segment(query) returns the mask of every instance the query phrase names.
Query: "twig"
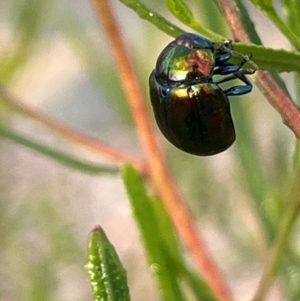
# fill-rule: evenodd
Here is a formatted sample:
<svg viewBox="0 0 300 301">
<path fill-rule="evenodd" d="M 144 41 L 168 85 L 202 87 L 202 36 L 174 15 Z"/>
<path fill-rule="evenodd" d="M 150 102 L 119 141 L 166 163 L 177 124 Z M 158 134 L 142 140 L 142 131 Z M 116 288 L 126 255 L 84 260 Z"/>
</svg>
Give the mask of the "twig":
<svg viewBox="0 0 300 301">
<path fill-rule="evenodd" d="M 133 114 L 142 146 L 146 154 L 146 158 L 149 168 L 151 179 L 155 188 L 165 205 L 179 233 L 195 260 L 198 267 L 215 293 L 221 300 L 226 301 L 232 300 L 230 291 L 210 255 L 207 251 L 199 232 L 196 228 L 188 211 L 185 206 L 163 159 L 163 156 L 155 139 L 154 131 L 147 110 L 144 99 L 137 76 L 131 63 L 124 44 L 121 38 L 120 31 L 109 4 L 108 0 L 91 0 L 94 6 L 100 20 L 103 25 L 118 71 L 122 80 L 124 90 L 127 95 L 129 105 Z"/>
</svg>

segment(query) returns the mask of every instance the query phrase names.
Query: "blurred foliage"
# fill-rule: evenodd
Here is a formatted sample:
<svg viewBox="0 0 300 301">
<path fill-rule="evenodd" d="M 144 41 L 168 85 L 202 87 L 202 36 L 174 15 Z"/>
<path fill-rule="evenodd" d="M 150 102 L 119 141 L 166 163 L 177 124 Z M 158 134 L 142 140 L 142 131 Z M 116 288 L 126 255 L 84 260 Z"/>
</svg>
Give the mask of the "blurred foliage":
<svg viewBox="0 0 300 301">
<path fill-rule="evenodd" d="M 260 272 L 259 266 L 263 263 L 279 232 L 298 163 L 300 147 L 295 147 L 295 138 L 255 88 L 252 94 L 230 100 L 238 140 L 231 149 L 215 157 L 199 158 L 183 153 L 171 146 L 161 138 L 168 160 L 179 186 L 212 246 L 228 276 L 232 281 L 257 279 Z M 0 140 L 0 175 L 2 180 L 0 184 L 0 234 L 1 238 L 0 257 L 0 283 L 1 298 L 13 300 L 67 300 L 57 296 L 62 280 L 58 272 L 61 267 L 76 266 L 76 274 L 84 273 L 83 267 L 86 258 L 84 248 L 71 228 L 67 213 L 60 213 L 60 205 L 55 202 L 56 195 L 36 197 L 18 194 L 19 183 L 14 174 L 19 172 L 18 162 L 7 165 L 7 157 L 18 158 L 18 154 L 7 153 L 6 140 Z M 28 69 L 40 53 L 47 52 L 51 44 L 59 40 L 68 45 L 90 81 L 91 85 L 115 112 L 118 118 L 110 123 L 119 125 L 119 138 L 127 131 L 132 135 L 132 120 L 110 52 L 88 2 L 67 2 L 35 0 L 2 0 L 0 4 L 0 82 L 8 88 L 18 90 L 19 79 L 27 76 Z M 177 1 L 169 1 L 164 5 L 158 0 L 154 1 L 144 0 L 143 4 L 168 21 L 158 18 L 160 23 L 155 25 L 170 34 L 191 28 L 219 39 L 230 34 L 217 1 L 195 0 L 185 1 L 185 17 L 173 7 L 174 18 L 166 7 Z M 138 16 L 116 1 L 112 1 L 116 7 L 124 35 L 146 94 L 148 77 L 161 48 L 171 39 L 149 23 L 138 20 Z M 254 54 L 254 59 L 260 67 L 272 71 L 300 71 L 300 55 L 298 51 L 275 50 L 261 45 L 260 32 L 256 32 L 260 25 L 251 20 L 256 11 L 250 2 L 260 9 L 265 1 L 237 1 L 246 27 L 254 44 L 235 46 L 239 52 Z M 40 152 L 66 164 L 68 160 L 80 166 L 86 161 L 69 154 L 69 149 L 63 149 L 63 155 L 57 150 L 37 143 L 33 135 L 21 134 L 17 131 L 27 124 L 13 108 L 9 109 L 0 101 L 1 124 L 11 128 L 10 136 L 2 136 Z M 286 300 L 300 300 L 300 274 L 299 233 L 293 230 L 286 243 L 284 254 L 279 266 L 278 272 Z M 283 17 L 273 8 L 264 10 L 294 48 L 299 51 L 299 1 L 282 0 L 277 2 L 277 7 L 285 9 Z M 166 284 L 166 275 L 159 279 L 161 286 L 173 286 L 184 273 L 191 289 L 205 286 L 186 263 L 181 263 L 176 250 L 168 250 L 172 229 L 161 235 L 161 224 L 157 222 L 156 239 L 148 248 L 148 257 L 161 259 L 161 254 L 156 254 L 153 246 L 166 240 L 163 249 L 177 257 L 177 269 Z M 299 104 L 300 78 L 280 75 L 278 79 Z M 145 194 L 153 219 L 158 218 L 161 223 L 166 222 L 164 208 L 154 209 L 157 201 Z M 142 210 L 137 217 L 140 228 L 149 226 Z M 141 180 L 134 170 L 127 169 L 127 181 Z M 204 289 L 201 293 L 207 293 L 208 297 L 194 293 L 197 300 L 212 300 L 210 293 Z M 143 230 L 142 234 L 146 247 L 150 240 L 149 231 Z M 167 262 L 161 266 L 163 276 L 173 262 Z M 137 207 L 140 199 L 136 196 L 130 199 Z M 104 135 L 108 128 L 94 130 Z M 135 9 L 134 4 L 138 1 L 124 1 Z M 34 181 L 28 191 L 35 191 Z M 23 171 L 25 177 L 31 168 Z M 138 188 L 144 187 L 142 181 Z M 130 22 L 138 22 L 139 26 Z"/>
</svg>

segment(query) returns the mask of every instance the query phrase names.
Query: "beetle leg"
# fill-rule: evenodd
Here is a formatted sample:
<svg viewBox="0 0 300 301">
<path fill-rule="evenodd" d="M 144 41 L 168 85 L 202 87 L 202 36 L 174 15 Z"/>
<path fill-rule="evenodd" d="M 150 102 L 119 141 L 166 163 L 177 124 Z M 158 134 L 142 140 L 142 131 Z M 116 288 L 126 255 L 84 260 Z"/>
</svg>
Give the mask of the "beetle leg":
<svg viewBox="0 0 300 301">
<path fill-rule="evenodd" d="M 221 52 L 216 55 L 215 62 L 216 66 L 220 66 L 221 67 L 226 62 L 230 59 L 231 59 L 232 55 L 232 52 L 227 51 L 225 52 Z"/>
<path fill-rule="evenodd" d="M 244 66 L 247 61 L 249 61 L 249 57 L 248 56 L 244 56 L 239 65 L 237 65 L 230 63 L 226 62 L 219 66 L 217 64 L 218 68 L 216 69 L 215 69 L 213 74 L 215 75 L 217 74 L 222 75 L 226 75 L 237 72 L 238 71 Z"/>
<path fill-rule="evenodd" d="M 247 74 L 253 74 L 258 68 L 258 66 L 251 60 L 252 58 L 252 54 L 247 55 L 243 55 L 229 48 L 226 52 L 225 50 L 218 52 L 215 59 L 215 66 L 218 67 L 214 70 L 213 75 L 227 75 L 239 71 L 247 62 L 253 66 L 253 69 L 247 71 Z M 242 59 L 238 65 L 236 64 L 231 63 L 227 62 L 233 55 L 234 54 L 239 56 L 243 58 Z"/>
<path fill-rule="evenodd" d="M 224 63 L 223 65 L 214 70 L 213 75 L 228 75 L 237 72 L 241 69 L 242 65 L 237 65 L 229 63 Z"/>
<path fill-rule="evenodd" d="M 242 85 L 234 86 L 228 89 L 223 91 L 224 92 L 226 96 L 233 96 L 246 94 L 252 91 L 252 88 L 253 86 L 251 82 L 247 77 L 245 74 L 249 74 L 249 71 L 247 70 L 243 70 L 238 72 L 237 72 L 230 75 L 219 80 L 213 83 L 219 84 L 236 79 L 242 80 L 241 81 L 246 84 L 244 85 Z"/>
</svg>

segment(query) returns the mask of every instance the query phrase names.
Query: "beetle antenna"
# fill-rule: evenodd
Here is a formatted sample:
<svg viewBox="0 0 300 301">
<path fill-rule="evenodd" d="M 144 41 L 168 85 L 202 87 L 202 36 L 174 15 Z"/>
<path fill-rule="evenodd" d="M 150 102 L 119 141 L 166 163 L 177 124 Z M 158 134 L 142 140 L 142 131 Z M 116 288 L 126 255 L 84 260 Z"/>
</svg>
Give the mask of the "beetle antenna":
<svg viewBox="0 0 300 301">
<path fill-rule="evenodd" d="M 238 52 L 234 50 L 234 48 L 232 44 L 233 43 L 232 40 L 231 40 L 227 39 L 229 40 L 224 40 L 222 45 L 224 50 L 229 52 L 233 55 L 235 55 L 241 57 L 245 62 L 245 63 L 247 62 L 252 66 L 254 70 L 252 73 L 248 73 L 248 74 L 252 74 L 258 69 L 259 69 L 257 65 L 252 60 L 253 54 L 251 53 L 248 55 L 243 54 Z"/>
</svg>

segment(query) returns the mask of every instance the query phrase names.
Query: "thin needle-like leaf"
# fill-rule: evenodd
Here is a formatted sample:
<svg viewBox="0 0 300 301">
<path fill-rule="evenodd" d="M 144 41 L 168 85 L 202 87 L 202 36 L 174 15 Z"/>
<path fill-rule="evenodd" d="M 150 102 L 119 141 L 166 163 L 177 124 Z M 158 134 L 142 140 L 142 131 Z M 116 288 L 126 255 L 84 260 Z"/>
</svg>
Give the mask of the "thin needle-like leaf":
<svg viewBox="0 0 300 301">
<path fill-rule="evenodd" d="M 224 38 L 209 30 L 200 24 L 194 17 L 192 12 L 187 5 L 183 0 L 165 0 L 165 2 L 173 15 L 184 24 L 188 26 L 199 33 L 215 41 L 220 41 Z"/>
</svg>

